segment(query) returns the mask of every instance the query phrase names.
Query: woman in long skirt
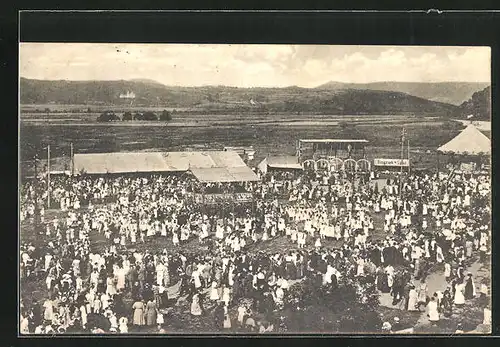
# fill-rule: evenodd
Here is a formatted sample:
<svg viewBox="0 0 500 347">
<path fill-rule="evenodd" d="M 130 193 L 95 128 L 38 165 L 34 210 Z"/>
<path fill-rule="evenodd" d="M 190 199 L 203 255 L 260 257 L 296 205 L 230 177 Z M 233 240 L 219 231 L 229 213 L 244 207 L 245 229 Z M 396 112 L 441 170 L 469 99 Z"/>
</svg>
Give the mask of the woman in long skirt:
<svg viewBox="0 0 500 347">
<path fill-rule="evenodd" d="M 315 242 L 315 248 L 317 249 L 321 248 L 321 242 L 320 237 L 318 237 Z"/>
<path fill-rule="evenodd" d="M 222 295 L 222 300 L 227 307 L 230 304 L 231 300 L 231 292 L 229 287 L 224 286 L 223 288 Z"/>
<path fill-rule="evenodd" d="M 219 299 L 219 291 L 217 286 L 217 282 L 213 281 L 215 282 L 212 282 L 210 293 L 210 300 L 214 301 L 218 301 Z"/>
<path fill-rule="evenodd" d="M 439 320 L 440 319 L 438 309 L 438 305 L 435 297 L 432 297 L 430 301 L 427 306 L 428 316 L 429 320 L 432 324 L 436 324 Z"/>
<path fill-rule="evenodd" d="M 138 301 L 134 303 L 132 307 L 134 311 L 133 318 L 133 325 L 137 326 L 141 326 L 145 325 L 145 310 L 144 312 L 145 307 L 144 303 L 142 301 Z"/>
<path fill-rule="evenodd" d="M 418 306 L 417 308 L 418 302 L 418 294 L 413 285 L 410 287 L 408 305 L 407 310 L 410 311 L 418 311 Z"/>
<path fill-rule="evenodd" d="M 469 274 L 464 288 L 464 296 L 466 300 L 468 300 L 473 299 L 476 295 L 475 283 L 474 282 L 472 276 L 472 274 Z"/>
<path fill-rule="evenodd" d="M 158 330 L 161 330 L 163 328 L 164 320 L 164 315 L 160 312 L 158 310 L 157 315 L 156 322 L 158 326 Z"/>
<path fill-rule="evenodd" d="M 197 293 L 194 295 L 193 296 L 191 306 L 191 314 L 195 316 L 200 316 L 202 313 L 201 309 L 200 302 L 199 294 Z"/>
<path fill-rule="evenodd" d="M 151 300 L 149 300 L 146 305 L 146 323 L 148 326 L 152 326 L 156 324 L 157 324 L 157 305 L 155 301 Z"/>
<path fill-rule="evenodd" d="M 232 325 L 231 324 L 231 320 L 228 311 L 228 307 L 226 304 L 224 307 L 224 320 L 223 325 L 224 329 L 230 329 Z"/>
<path fill-rule="evenodd" d="M 123 334 L 129 333 L 128 332 L 128 320 L 126 317 L 122 317 L 118 319 L 119 328 L 119 332 Z"/>
<path fill-rule="evenodd" d="M 427 300 L 427 284 L 424 282 L 422 282 L 418 291 L 418 304 L 426 304 Z"/>
<path fill-rule="evenodd" d="M 464 283 L 460 283 L 455 286 L 454 304 L 458 306 L 463 306 L 465 303 L 465 299 L 464 295 L 465 291 L 465 285 Z"/>
<path fill-rule="evenodd" d="M 452 313 L 453 300 L 451 294 L 450 289 L 448 288 L 444 291 L 443 296 L 441 300 L 441 306 L 443 313 L 445 317 L 450 317 Z"/>
</svg>

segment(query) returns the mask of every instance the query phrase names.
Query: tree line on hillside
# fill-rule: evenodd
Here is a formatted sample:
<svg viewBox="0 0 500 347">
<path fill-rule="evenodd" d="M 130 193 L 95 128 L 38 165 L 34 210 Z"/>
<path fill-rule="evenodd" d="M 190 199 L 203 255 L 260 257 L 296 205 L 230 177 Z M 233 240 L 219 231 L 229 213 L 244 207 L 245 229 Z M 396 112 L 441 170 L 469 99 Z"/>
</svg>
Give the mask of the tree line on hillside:
<svg viewBox="0 0 500 347">
<path fill-rule="evenodd" d="M 395 91 L 366 90 L 352 89 L 330 90 L 291 87 L 283 88 L 236 88 L 219 86 L 195 87 L 170 87 L 155 83 L 147 83 L 131 81 L 42 81 L 21 79 L 20 94 L 21 104 L 38 105 L 45 105 L 52 103 L 59 105 L 115 105 L 126 111 L 130 100 L 119 98 L 120 94 L 127 90 L 133 90 L 136 95 L 134 105 L 146 108 L 158 105 L 167 105 L 204 114 L 265 113 L 282 113 L 305 114 L 313 113 L 337 115 L 346 114 L 399 114 L 404 113 L 425 114 L 438 114 L 443 115 L 456 113 L 457 106 L 440 103 Z"/>
<path fill-rule="evenodd" d="M 133 113 L 129 111 L 125 112 L 120 116 L 112 111 L 106 111 L 101 114 L 97 117 L 97 121 L 100 122 L 128 121 L 165 121 L 167 122 L 172 120 L 172 112 L 167 110 L 163 110 L 159 115 L 151 111 L 141 112 L 137 112 Z"/>
<path fill-rule="evenodd" d="M 488 87 L 480 91 L 474 93 L 468 101 L 466 101 L 459 106 L 460 112 L 461 117 L 467 117 L 472 115 L 474 120 L 484 120 L 489 121 L 491 118 L 491 87 Z"/>
<path fill-rule="evenodd" d="M 92 113 L 93 111 L 90 107 L 86 108 L 70 108 L 72 109 L 53 108 L 45 107 L 44 109 L 38 108 L 33 109 L 29 108 L 25 109 L 22 109 L 22 112 L 35 113 L 47 114 L 50 113 L 70 113 L 74 114 L 87 113 Z"/>
</svg>

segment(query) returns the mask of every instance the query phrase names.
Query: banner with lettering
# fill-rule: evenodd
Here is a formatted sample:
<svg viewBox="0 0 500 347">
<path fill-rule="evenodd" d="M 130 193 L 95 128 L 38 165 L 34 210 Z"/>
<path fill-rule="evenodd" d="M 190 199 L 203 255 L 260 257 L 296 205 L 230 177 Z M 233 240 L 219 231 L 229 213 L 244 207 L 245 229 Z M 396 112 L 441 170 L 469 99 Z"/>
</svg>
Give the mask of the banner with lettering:
<svg viewBox="0 0 500 347">
<path fill-rule="evenodd" d="M 201 204 L 212 204 L 229 203 L 227 202 L 233 203 L 237 203 L 252 202 L 252 193 L 227 193 L 225 194 L 194 194 L 194 202 Z"/>
<path fill-rule="evenodd" d="M 471 162 L 469 163 L 461 163 L 460 166 L 460 170 L 465 173 L 472 173 L 475 169 L 476 166 L 475 163 Z"/>
<path fill-rule="evenodd" d="M 407 159 L 391 159 L 381 158 L 377 158 L 375 159 L 374 160 L 374 165 L 377 166 L 398 166 L 408 167 L 409 165 L 409 160 Z"/>
</svg>

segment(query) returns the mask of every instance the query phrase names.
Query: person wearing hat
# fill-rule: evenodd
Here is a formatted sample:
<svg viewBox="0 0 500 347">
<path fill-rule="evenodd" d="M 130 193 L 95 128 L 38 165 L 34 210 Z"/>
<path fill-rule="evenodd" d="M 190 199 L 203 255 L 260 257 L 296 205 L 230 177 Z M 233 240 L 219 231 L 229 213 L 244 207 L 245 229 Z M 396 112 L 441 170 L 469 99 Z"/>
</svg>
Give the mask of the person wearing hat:
<svg viewBox="0 0 500 347">
<path fill-rule="evenodd" d="M 105 314 L 105 315 L 108 319 L 110 323 L 110 332 L 112 328 L 113 330 L 113 332 L 117 332 L 117 331 L 119 327 L 117 318 L 114 312 L 110 309 L 108 309 Z"/>
<path fill-rule="evenodd" d="M 230 316 L 228 312 L 228 307 L 229 306 L 225 305 L 223 307 L 223 328 L 225 329 L 229 329 L 232 327 L 231 320 Z"/>
<path fill-rule="evenodd" d="M 438 304 L 435 296 L 432 296 L 427 306 L 427 315 L 429 320 L 432 324 L 436 324 L 440 319 L 440 317 L 438 309 Z"/>
<path fill-rule="evenodd" d="M 120 317 L 118 321 L 118 325 L 119 331 L 121 334 L 127 334 L 128 332 L 128 318 L 126 317 Z"/>
<path fill-rule="evenodd" d="M 459 280 L 455 286 L 454 303 L 457 306 L 463 306 L 465 303 L 465 295 L 464 297 L 465 291 L 465 283 L 460 281 Z"/>
<path fill-rule="evenodd" d="M 400 321 L 399 317 L 395 317 L 394 316 L 392 325 L 391 329 L 392 331 L 396 331 L 400 330 Z"/>
<path fill-rule="evenodd" d="M 407 310 L 410 311 L 418 311 L 418 293 L 416 290 L 414 285 L 412 284 L 409 285 L 408 301 Z"/>
<path fill-rule="evenodd" d="M 467 300 L 473 299 L 476 295 L 476 291 L 475 284 L 473 280 L 472 273 L 469 272 L 468 275 L 464 289 L 464 298 Z"/>
</svg>

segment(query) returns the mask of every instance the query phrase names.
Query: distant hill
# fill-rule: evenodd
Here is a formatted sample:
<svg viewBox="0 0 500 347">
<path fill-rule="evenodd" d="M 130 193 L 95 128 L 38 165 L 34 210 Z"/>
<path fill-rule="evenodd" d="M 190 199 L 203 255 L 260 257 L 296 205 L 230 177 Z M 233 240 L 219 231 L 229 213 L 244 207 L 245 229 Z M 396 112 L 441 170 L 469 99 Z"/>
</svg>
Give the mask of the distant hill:
<svg viewBox="0 0 500 347">
<path fill-rule="evenodd" d="M 491 86 L 484 89 L 473 94 L 470 99 L 461 104 L 458 109 L 459 114 L 461 118 L 467 118 L 467 116 L 472 115 L 474 120 L 480 120 L 491 121 Z"/>
<path fill-rule="evenodd" d="M 221 86 L 191 87 L 180 87 L 166 86 L 154 81 L 143 80 L 139 81 L 45 81 L 20 78 L 20 96 L 21 104 L 40 104 L 101 105 L 128 105 L 132 103 L 136 106 L 155 106 L 179 108 L 187 108 L 200 112 L 213 113 L 256 112 L 261 113 L 272 112 L 340 114 L 389 114 L 402 113 L 448 115 L 456 112 L 457 107 L 449 104 L 431 101 L 405 93 L 390 91 L 350 89 L 325 89 L 292 87 L 282 88 L 241 88 Z M 119 98 L 131 92 L 136 98 Z"/>
<path fill-rule="evenodd" d="M 473 96 L 472 94 L 483 89 L 489 85 L 489 83 L 459 82 L 444 82 L 428 83 L 406 82 L 378 82 L 362 84 L 336 82 L 332 81 L 315 88 L 320 89 L 336 90 L 345 89 L 359 89 L 393 91 L 403 92 L 412 95 L 433 101 L 443 102 L 455 105 L 459 105 Z"/>
<path fill-rule="evenodd" d="M 132 79 L 128 81 L 134 82 L 138 82 L 148 84 L 164 85 L 161 83 L 151 79 Z"/>
</svg>

